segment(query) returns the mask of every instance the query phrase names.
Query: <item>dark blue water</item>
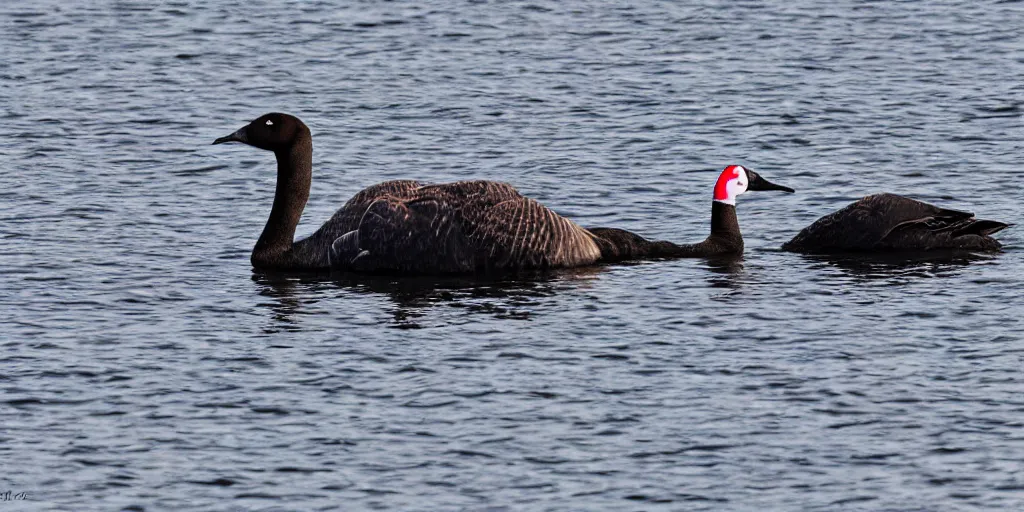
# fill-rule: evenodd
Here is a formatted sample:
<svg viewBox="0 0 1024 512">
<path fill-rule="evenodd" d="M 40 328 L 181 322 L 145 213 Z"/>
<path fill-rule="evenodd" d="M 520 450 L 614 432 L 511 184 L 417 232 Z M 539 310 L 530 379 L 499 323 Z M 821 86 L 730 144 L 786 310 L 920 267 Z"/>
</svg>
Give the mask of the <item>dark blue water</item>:
<svg viewBox="0 0 1024 512">
<path fill-rule="evenodd" d="M 810 221 L 868 193 L 892 191 L 1011 223 L 1022 218 L 1020 168 L 1024 147 L 1024 6 L 1017 2 L 674 3 L 532 2 L 75 2 L 51 0 L 0 5 L 0 397 L 0 492 L 27 493 L 27 500 L 0 504 L 4 510 L 1014 510 L 1024 508 L 1024 322 L 1024 242 L 1020 226 L 999 234 L 1007 251 L 980 259 L 896 264 L 807 258 L 775 250 Z M 698 241 L 707 234 L 712 181 L 726 164 L 741 163 L 799 192 L 745 194 L 737 206 L 748 249 L 741 261 L 680 260 L 583 269 L 516 281 L 327 279 L 254 275 L 247 257 L 269 211 L 275 176 L 273 155 L 243 146 L 209 144 L 268 110 L 291 112 L 306 121 L 314 133 L 314 184 L 299 232 L 309 233 L 360 188 L 390 178 L 503 180 L 584 225 L 609 225 L 675 241 Z"/>
</svg>

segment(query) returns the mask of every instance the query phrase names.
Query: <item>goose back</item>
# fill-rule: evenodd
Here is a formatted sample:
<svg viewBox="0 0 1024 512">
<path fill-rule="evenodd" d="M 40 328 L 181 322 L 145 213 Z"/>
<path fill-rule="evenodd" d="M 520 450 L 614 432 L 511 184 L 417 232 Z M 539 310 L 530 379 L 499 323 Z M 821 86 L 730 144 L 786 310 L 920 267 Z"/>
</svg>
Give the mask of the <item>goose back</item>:
<svg viewBox="0 0 1024 512">
<path fill-rule="evenodd" d="M 395 197 L 400 198 L 413 196 L 416 190 L 423 186 L 420 182 L 412 180 L 394 180 L 380 183 L 366 188 L 357 193 L 322 226 L 321 230 L 329 230 L 325 235 L 332 241 L 347 232 L 357 229 L 364 214 L 371 204 L 383 197 Z"/>
<path fill-rule="evenodd" d="M 567 267 L 592 264 L 600 258 L 600 250 L 587 231 L 535 201 L 523 196 L 511 185 L 490 181 L 465 181 L 456 183 L 421 186 L 379 195 L 368 204 L 355 227 L 338 238 L 331 247 L 331 268 L 364 272 L 442 273 L 487 272 L 505 270 Z"/>
<path fill-rule="evenodd" d="M 939 207 L 895 194 L 884 193 L 866 197 L 819 219 L 798 233 L 793 239 L 782 246 L 784 250 L 809 253 L 823 253 L 873 251 L 914 251 L 940 249 L 993 250 L 1001 247 L 999 242 L 987 236 L 1008 226 L 1004 223 L 976 219 L 973 213 Z"/>
</svg>

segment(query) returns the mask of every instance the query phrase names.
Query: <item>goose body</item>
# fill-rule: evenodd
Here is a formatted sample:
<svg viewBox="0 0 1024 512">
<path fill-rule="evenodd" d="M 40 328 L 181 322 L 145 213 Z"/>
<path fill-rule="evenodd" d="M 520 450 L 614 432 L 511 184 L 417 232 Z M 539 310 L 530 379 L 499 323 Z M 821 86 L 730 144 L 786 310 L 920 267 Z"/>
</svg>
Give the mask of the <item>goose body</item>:
<svg viewBox="0 0 1024 512">
<path fill-rule="evenodd" d="M 362 272 L 437 273 L 468 273 L 510 270 L 576 267 L 594 264 L 601 258 L 601 252 L 593 236 L 586 230 L 535 201 L 522 195 L 512 185 L 490 181 L 464 181 L 444 184 L 411 186 L 396 193 L 379 193 L 379 185 L 362 191 L 335 216 L 346 217 L 345 233 L 333 241 L 329 254 L 332 269 Z"/>
<path fill-rule="evenodd" d="M 882 252 L 945 250 L 994 251 L 1001 248 L 1001 244 L 990 235 L 1009 226 L 1005 223 L 974 218 L 973 213 L 943 208 L 895 194 L 884 193 L 866 197 L 819 219 L 798 233 L 793 239 L 782 246 L 783 250 L 805 253 Z"/>
<path fill-rule="evenodd" d="M 787 190 L 740 166 L 729 166 L 720 176 L 712 209 L 712 234 L 702 243 L 681 245 L 663 241 L 652 241 L 624 230 L 612 228 L 585 229 L 534 200 L 524 196 L 509 184 L 491 181 L 465 181 L 443 184 L 425 184 L 410 180 L 388 181 L 366 188 L 355 195 L 318 230 L 305 239 L 293 241 L 295 229 L 308 197 L 311 182 L 312 144 L 309 129 L 296 117 L 275 113 L 263 115 L 232 134 L 215 140 L 215 144 L 234 141 L 273 151 L 278 161 L 277 187 L 270 217 L 250 257 L 254 267 L 261 270 L 330 270 L 414 274 L 458 274 L 573 267 L 635 259 L 742 254 L 743 244 L 735 214 L 735 196 L 748 190 Z"/>
</svg>

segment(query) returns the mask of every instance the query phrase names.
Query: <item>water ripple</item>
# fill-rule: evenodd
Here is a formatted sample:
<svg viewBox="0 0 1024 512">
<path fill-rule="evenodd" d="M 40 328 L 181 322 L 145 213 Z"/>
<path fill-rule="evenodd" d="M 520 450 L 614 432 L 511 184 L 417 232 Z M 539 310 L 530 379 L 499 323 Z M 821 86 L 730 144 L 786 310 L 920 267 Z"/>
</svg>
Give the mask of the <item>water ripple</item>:
<svg viewBox="0 0 1024 512">
<path fill-rule="evenodd" d="M 4 356 L 0 491 L 24 492 L 39 510 L 385 509 L 476 510 L 728 510 L 801 508 L 809 510 L 1015 510 L 1024 505 L 1020 472 L 1022 237 L 1016 228 L 999 234 L 1008 249 L 998 256 L 904 261 L 803 257 L 776 250 L 802 226 L 865 194 L 890 190 L 1011 222 L 1023 214 L 1016 186 L 1024 129 L 1020 92 L 1018 3 L 873 3 L 850 5 L 644 2 L 617 7 L 579 2 L 425 3 L 112 3 L 46 1 L 0 7 L 3 48 L 0 152 L 7 162 L 1 181 L 0 278 Z M 800 191 L 793 196 L 745 195 L 739 208 L 748 250 L 741 260 L 649 262 L 493 281 L 253 275 L 247 255 L 268 214 L 275 178 L 272 156 L 242 147 L 209 146 L 213 139 L 268 110 L 295 112 L 313 129 L 315 180 L 299 234 L 309 233 L 359 188 L 389 178 L 503 180 L 586 225 L 614 225 L 659 238 L 693 242 L 706 234 L 710 181 L 726 163 L 746 164 Z"/>
</svg>

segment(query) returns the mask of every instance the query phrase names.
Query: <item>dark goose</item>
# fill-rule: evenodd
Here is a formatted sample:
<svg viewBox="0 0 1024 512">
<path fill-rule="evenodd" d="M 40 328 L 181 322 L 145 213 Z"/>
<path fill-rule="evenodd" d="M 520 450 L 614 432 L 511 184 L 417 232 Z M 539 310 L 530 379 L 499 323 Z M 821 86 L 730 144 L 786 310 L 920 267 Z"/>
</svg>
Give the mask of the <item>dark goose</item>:
<svg viewBox="0 0 1024 512">
<path fill-rule="evenodd" d="M 312 141 L 309 129 L 298 119 L 287 114 L 271 113 L 262 116 L 228 136 L 218 138 L 213 144 L 235 141 L 274 152 L 278 163 L 276 192 L 269 219 L 252 252 L 251 263 L 258 270 L 330 270 L 422 274 L 448 274 L 572 267 L 634 259 L 711 256 L 742 253 L 743 243 L 735 213 L 735 197 L 749 190 L 793 190 L 774 184 L 739 166 L 727 166 L 716 183 L 712 214 L 711 236 L 699 244 L 679 245 L 663 241 L 650 241 L 624 230 L 609 228 L 584 229 L 517 191 L 509 184 L 487 181 L 468 181 L 432 185 L 406 180 L 383 182 L 360 191 L 311 236 L 293 242 L 295 230 L 309 194 L 312 169 Z"/>
<path fill-rule="evenodd" d="M 995 251 L 1001 249 L 1001 244 L 989 236 L 1009 226 L 997 221 L 976 219 L 972 213 L 942 208 L 895 194 L 884 193 L 866 197 L 819 219 L 804 229 L 781 248 L 788 251 L 816 254 L 855 252 L 913 252 L 938 250 Z"/>
</svg>

